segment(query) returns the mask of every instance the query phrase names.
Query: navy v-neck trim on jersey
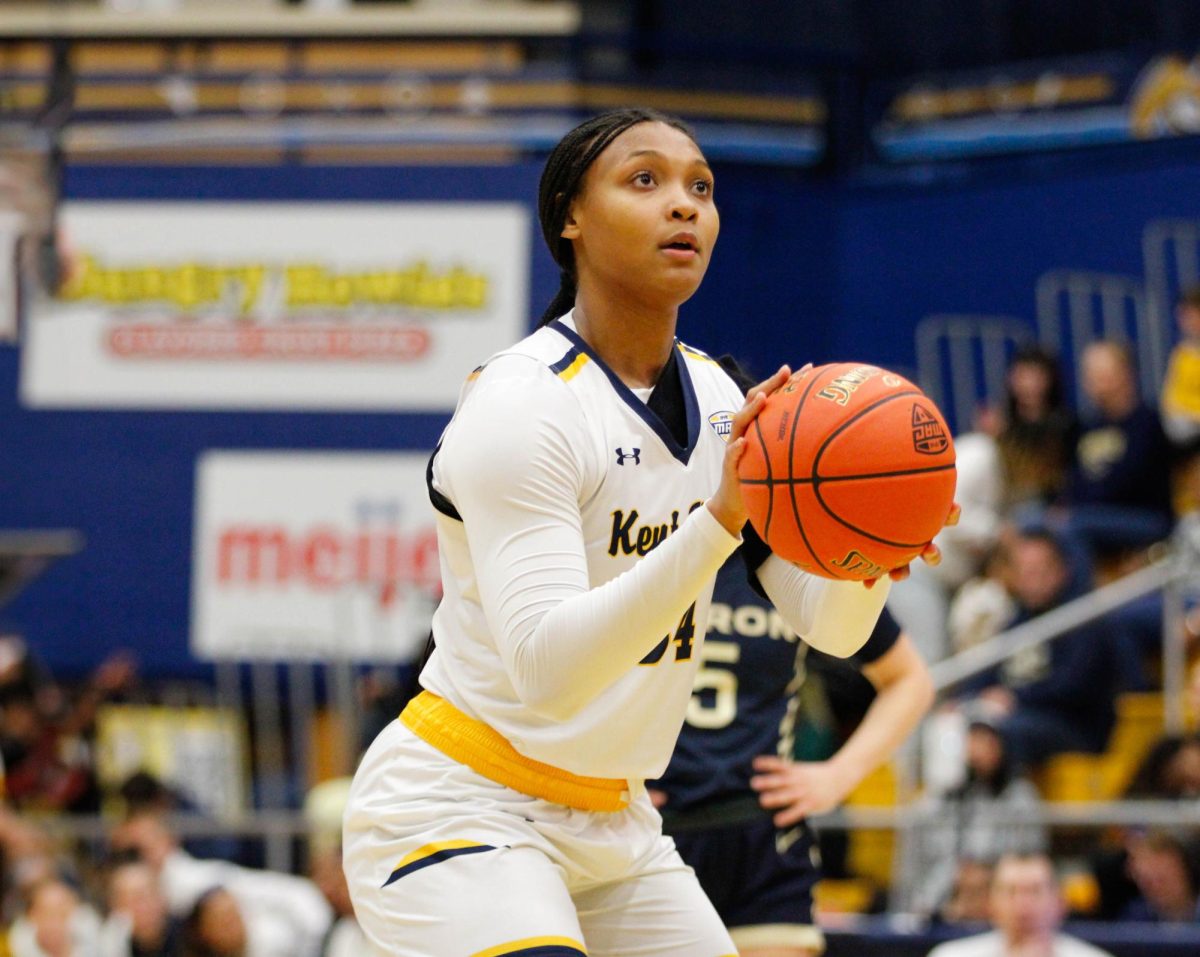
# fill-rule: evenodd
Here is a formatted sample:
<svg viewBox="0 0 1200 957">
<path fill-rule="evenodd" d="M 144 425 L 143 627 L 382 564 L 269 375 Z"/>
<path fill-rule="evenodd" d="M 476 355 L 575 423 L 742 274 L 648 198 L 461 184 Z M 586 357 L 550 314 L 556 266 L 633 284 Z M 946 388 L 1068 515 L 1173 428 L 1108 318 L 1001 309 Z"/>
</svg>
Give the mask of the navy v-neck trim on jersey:
<svg viewBox="0 0 1200 957">
<path fill-rule="evenodd" d="M 700 421 L 699 404 L 687 365 L 676 340 L 673 347 L 674 359 L 684 402 L 687 430 L 687 446 L 681 446 L 668 426 L 649 404 L 641 400 L 612 370 L 578 333 L 559 320 L 555 320 L 549 325 L 571 342 L 577 351 L 585 354 L 604 372 L 618 396 L 653 430 L 670 453 L 683 464 L 687 465 L 697 445 L 700 433 Z"/>
</svg>

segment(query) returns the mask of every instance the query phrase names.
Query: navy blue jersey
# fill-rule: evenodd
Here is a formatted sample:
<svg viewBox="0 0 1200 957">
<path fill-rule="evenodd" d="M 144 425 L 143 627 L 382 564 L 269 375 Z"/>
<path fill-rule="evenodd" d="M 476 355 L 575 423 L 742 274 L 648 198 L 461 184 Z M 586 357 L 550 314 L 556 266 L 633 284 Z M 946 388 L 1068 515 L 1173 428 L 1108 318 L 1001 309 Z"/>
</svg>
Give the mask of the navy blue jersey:
<svg viewBox="0 0 1200 957">
<path fill-rule="evenodd" d="M 672 815 L 715 802 L 756 796 L 749 784 L 754 757 L 766 754 L 791 755 L 796 695 L 804 679 L 808 650 L 769 602 L 752 588 L 742 558 L 736 554 L 719 570 L 709 615 L 708 632 L 702 647 L 702 659 L 685 722 L 666 774 L 648 785 L 666 792 L 669 800 L 663 812 Z M 886 610 L 866 644 L 850 661 L 860 666 L 878 659 L 894 645 L 900 630 Z"/>
</svg>

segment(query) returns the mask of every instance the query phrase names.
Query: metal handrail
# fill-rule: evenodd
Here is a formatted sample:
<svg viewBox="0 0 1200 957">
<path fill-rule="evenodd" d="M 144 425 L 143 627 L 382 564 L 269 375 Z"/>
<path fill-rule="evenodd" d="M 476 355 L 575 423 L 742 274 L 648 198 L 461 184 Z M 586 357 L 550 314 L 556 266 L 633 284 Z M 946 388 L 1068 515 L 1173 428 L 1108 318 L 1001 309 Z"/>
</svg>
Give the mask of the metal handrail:
<svg viewBox="0 0 1200 957">
<path fill-rule="evenodd" d="M 936 691 L 940 694 L 996 665 L 1019 652 L 1051 641 L 1082 625 L 1095 621 L 1116 608 L 1145 595 L 1161 589 L 1185 575 L 1179 563 L 1168 557 L 1064 604 L 1015 627 L 1002 632 L 983 642 L 933 664 L 929 668 Z"/>
<path fill-rule="evenodd" d="M 1114 581 L 975 646 L 934 664 L 929 668 L 939 696 L 969 678 L 979 674 L 1020 652 L 1052 641 L 1087 623 L 1097 620 L 1116 608 L 1156 591 L 1164 592 L 1163 649 L 1164 728 L 1168 733 L 1181 734 L 1185 726 L 1186 649 L 1183 633 L 1183 604 L 1181 584 L 1200 575 L 1200 555 L 1194 551 L 1195 544 L 1181 540 L 1175 543 L 1166 556 L 1156 560 L 1146 567 Z"/>
</svg>

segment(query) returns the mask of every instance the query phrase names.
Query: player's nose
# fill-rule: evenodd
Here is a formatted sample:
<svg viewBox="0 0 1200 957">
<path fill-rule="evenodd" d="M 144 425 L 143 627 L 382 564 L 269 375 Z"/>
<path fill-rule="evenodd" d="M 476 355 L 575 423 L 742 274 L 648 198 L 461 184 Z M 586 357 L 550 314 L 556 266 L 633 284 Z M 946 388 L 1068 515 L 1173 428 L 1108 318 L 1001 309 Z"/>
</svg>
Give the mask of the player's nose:
<svg viewBox="0 0 1200 957">
<path fill-rule="evenodd" d="M 694 199 L 689 192 L 680 186 L 672 191 L 669 206 L 670 215 L 673 220 L 691 222 L 695 221 L 698 215 L 698 207 Z"/>
</svg>

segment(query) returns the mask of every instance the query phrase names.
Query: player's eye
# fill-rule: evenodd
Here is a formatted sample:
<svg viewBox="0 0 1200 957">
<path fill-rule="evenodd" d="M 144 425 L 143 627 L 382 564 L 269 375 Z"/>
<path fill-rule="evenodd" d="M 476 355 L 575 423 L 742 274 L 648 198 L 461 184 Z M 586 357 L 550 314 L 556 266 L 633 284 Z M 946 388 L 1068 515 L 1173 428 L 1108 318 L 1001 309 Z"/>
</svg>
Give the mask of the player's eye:
<svg viewBox="0 0 1200 957">
<path fill-rule="evenodd" d="M 650 171 L 643 170 L 634 174 L 631 181 L 638 186 L 653 186 L 655 181 L 653 175 Z"/>
<path fill-rule="evenodd" d="M 712 194 L 714 184 L 711 180 L 703 179 L 698 179 L 693 183 L 693 188 L 698 194 L 707 196 Z"/>
</svg>

